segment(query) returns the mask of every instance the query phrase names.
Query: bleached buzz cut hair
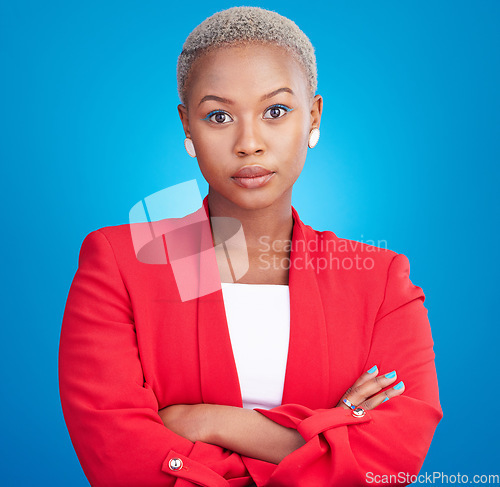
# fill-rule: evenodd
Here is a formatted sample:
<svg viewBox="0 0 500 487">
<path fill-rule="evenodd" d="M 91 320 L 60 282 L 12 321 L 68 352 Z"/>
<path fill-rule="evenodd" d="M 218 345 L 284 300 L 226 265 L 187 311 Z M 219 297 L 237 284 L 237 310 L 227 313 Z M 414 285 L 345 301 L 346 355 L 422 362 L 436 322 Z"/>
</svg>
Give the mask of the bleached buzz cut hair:
<svg viewBox="0 0 500 487">
<path fill-rule="evenodd" d="M 291 53 L 303 67 L 308 81 L 311 97 L 314 97 L 317 87 L 317 67 L 314 49 L 309 39 L 299 27 L 291 20 L 275 12 L 257 7 L 240 6 L 227 9 L 216 13 L 206 19 L 191 32 L 184 43 L 182 51 L 178 58 L 177 67 L 177 87 L 181 102 L 185 104 L 189 74 L 194 62 L 204 54 L 217 48 L 256 42 L 269 43 L 283 47 Z"/>
</svg>

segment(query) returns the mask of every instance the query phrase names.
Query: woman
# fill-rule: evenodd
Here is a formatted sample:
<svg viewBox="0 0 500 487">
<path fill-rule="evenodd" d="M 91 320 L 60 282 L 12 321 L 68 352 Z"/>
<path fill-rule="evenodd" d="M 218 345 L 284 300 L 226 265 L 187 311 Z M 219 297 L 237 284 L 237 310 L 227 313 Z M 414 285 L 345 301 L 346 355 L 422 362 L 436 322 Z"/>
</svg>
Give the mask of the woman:
<svg viewBox="0 0 500 487">
<path fill-rule="evenodd" d="M 317 144 L 323 101 L 316 93 L 316 67 L 313 46 L 293 22 L 275 13 L 254 7 L 234 7 L 208 18 L 188 36 L 178 62 L 179 112 L 186 137 L 185 148 L 196 159 L 210 189 L 201 209 L 182 221 L 164 220 L 155 241 L 167 246 L 166 264 L 146 263 L 135 247 L 138 224 L 103 228 L 89 234 L 82 245 L 79 267 L 69 294 L 62 327 L 59 370 L 62 405 L 71 438 L 83 468 L 92 485 L 321 486 L 397 483 L 406 485 L 421 466 L 442 413 L 439 402 L 432 340 L 422 290 L 409 281 L 409 262 L 404 255 L 336 237 L 332 232 L 318 232 L 303 224 L 291 203 L 292 188 L 304 165 L 307 149 Z M 207 277 L 219 285 L 183 300 L 172 249 L 176 246 L 194 248 L 205 260 L 192 276 L 196 290 Z M 213 221 L 237 221 L 244 235 L 245 246 L 231 249 L 230 265 Z M 205 246 L 207 227 L 210 245 Z"/>
</svg>

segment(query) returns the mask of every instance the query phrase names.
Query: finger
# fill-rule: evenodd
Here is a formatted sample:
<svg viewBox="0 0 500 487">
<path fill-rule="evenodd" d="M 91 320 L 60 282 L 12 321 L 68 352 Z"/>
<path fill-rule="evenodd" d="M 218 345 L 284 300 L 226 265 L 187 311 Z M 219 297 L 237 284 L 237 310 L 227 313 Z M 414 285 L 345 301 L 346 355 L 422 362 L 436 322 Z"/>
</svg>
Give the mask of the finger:
<svg viewBox="0 0 500 487">
<path fill-rule="evenodd" d="M 374 366 L 361 375 L 356 381 L 353 385 L 352 387 L 357 387 L 365 383 L 378 375 L 378 369 L 376 365 L 374 365 Z"/>
<path fill-rule="evenodd" d="M 336 406 L 341 406 L 347 409 L 351 409 L 344 403 L 343 399 L 347 397 L 353 389 L 358 387 L 377 376 L 378 372 L 378 367 L 375 365 L 362 374 L 356 381 L 351 388 L 348 389 L 339 402 Z"/>
<path fill-rule="evenodd" d="M 360 406 L 361 407 L 366 410 L 373 409 L 383 403 L 394 397 L 399 396 L 403 393 L 405 389 L 405 385 L 403 381 L 399 381 L 396 385 L 377 394 L 364 401 Z"/>
<path fill-rule="evenodd" d="M 397 377 L 396 370 L 374 378 L 373 378 L 358 386 L 354 386 L 348 390 L 342 399 L 346 399 L 356 406 L 358 406 L 372 396 L 378 393 L 396 381 Z"/>
</svg>

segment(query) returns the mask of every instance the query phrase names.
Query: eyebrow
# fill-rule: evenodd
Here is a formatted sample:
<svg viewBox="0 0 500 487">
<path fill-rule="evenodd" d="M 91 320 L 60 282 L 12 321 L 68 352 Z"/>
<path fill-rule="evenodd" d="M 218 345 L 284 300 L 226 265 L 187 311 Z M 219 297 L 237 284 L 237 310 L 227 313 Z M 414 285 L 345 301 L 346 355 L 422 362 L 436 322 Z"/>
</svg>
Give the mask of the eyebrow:
<svg viewBox="0 0 500 487">
<path fill-rule="evenodd" d="M 273 97 L 278 94 L 282 92 L 287 92 L 293 95 L 294 95 L 294 93 L 291 89 L 287 87 L 282 87 L 284 88 L 280 88 L 268 94 L 263 96 L 260 101 L 262 101 Z"/>
<path fill-rule="evenodd" d="M 235 103 L 227 98 L 220 97 L 215 95 L 205 95 L 201 100 L 198 106 L 202 104 L 203 102 L 207 101 L 212 100 L 231 105 Z M 295 94 L 289 87 L 283 87 L 261 97 L 260 102 L 273 97 L 282 92 L 287 92 L 293 95 Z"/>
</svg>

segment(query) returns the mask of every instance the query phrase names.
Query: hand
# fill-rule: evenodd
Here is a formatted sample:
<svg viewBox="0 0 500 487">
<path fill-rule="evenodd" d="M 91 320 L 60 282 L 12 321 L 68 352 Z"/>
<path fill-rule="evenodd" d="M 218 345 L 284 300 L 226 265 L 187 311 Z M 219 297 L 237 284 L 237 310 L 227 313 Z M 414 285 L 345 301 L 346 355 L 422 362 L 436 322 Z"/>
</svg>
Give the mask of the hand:
<svg viewBox="0 0 500 487">
<path fill-rule="evenodd" d="M 198 441 L 206 441 L 209 435 L 209 427 L 211 423 L 209 419 L 211 404 L 196 404 L 192 405 L 176 404 L 161 409 L 158 413 L 164 424 L 168 429 L 181 436 L 193 442 Z"/>
<path fill-rule="evenodd" d="M 373 409 L 390 398 L 401 395 L 405 389 L 405 384 L 401 381 L 395 385 L 396 388 L 392 387 L 383 391 L 382 390 L 396 381 L 397 377 L 396 370 L 383 375 L 378 376 L 378 368 L 375 366 L 368 371 L 361 375 L 353 385 L 348 389 L 339 402 L 336 407 L 342 407 L 346 409 L 351 409 L 343 401 L 345 398 L 357 407 L 361 407 L 365 410 L 369 410 Z"/>
</svg>

